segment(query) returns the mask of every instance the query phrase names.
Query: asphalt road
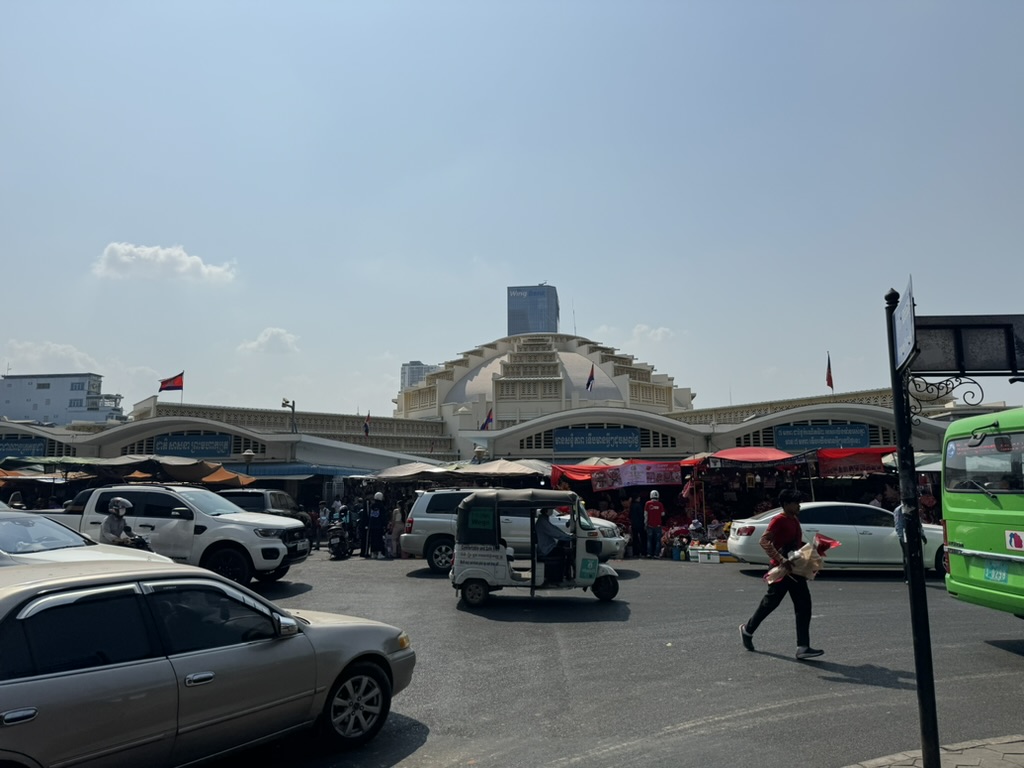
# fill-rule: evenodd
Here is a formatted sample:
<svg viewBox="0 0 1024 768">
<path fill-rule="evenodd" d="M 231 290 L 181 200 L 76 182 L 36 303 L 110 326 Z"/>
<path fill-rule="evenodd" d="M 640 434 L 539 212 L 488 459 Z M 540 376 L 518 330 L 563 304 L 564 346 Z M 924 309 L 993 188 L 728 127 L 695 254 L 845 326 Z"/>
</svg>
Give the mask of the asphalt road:
<svg viewBox="0 0 1024 768">
<path fill-rule="evenodd" d="M 581 591 L 530 598 L 526 592 L 503 591 L 475 612 L 461 606 L 447 580 L 431 574 L 420 560 L 331 562 L 321 550 L 287 576 L 291 580 L 259 590 L 281 605 L 356 614 L 395 624 L 410 632 L 418 658 L 412 685 L 396 697 L 388 724 L 371 744 L 347 754 L 323 754 L 309 738 L 292 739 L 218 763 L 219 768 L 254 765 L 438 767 L 755 765 L 761 768 L 845 765 L 921 746 L 907 588 L 898 574 L 825 572 L 811 585 L 814 607 L 811 642 L 827 652 L 819 660 L 796 662 L 792 605 L 787 601 L 758 629 L 755 654 L 742 649 L 736 627 L 748 617 L 763 593 L 762 570 L 736 564 L 701 564 L 643 560 L 613 561 L 621 577 L 619 598 L 606 604 Z M 940 580 L 931 577 L 927 587 L 941 744 L 1020 733 L 1024 698 L 1024 622 L 948 598 Z"/>
</svg>

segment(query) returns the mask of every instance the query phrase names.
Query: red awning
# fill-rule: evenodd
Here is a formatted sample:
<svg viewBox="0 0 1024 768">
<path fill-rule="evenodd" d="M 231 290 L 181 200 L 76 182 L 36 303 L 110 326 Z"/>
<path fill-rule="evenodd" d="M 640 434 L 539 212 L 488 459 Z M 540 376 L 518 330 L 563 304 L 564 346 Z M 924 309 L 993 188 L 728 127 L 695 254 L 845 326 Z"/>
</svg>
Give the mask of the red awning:
<svg viewBox="0 0 1024 768">
<path fill-rule="evenodd" d="M 817 450 L 818 476 L 829 476 L 858 475 L 870 472 L 884 472 L 882 458 L 897 451 L 895 447 L 867 447 L 852 449 L 821 449 Z"/>
<path fill-rule="evenodd" d="M 758 462 L 775 463 L 794 458 L 792 454 L 774 448 L 760 447 L 740 447 L 721 450 L 713 454 L 713 458 L 730 461 L 750 463 Z"/>
</svg>

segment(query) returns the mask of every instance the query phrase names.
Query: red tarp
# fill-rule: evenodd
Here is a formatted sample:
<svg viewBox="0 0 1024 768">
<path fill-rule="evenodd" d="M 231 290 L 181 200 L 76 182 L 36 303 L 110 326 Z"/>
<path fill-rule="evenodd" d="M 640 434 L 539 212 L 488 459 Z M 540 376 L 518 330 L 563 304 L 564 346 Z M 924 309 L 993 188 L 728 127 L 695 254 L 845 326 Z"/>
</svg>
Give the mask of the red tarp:
<svg viewBox="0 0 1024 768">
<path fill-rule="evenodd" d="M 595 490 L 606 490 L 612 488 L 627 487 L 631 485 L 681 485 L 682 481 L 678 462 L 655 462 L 633 459 L 617 466 L 581 465 L 552 465 L 551 476 L 552 487 L 557 487 L 558 483 L 563 477 L 572 481 L 591 481 Z"/>
<path fill-rule="evenodd" d="M 821 449 L 817 450 L 818 475 L 822 477 L 827 476 L 857 475 L 869 472 L 884 472 L 882 458 L 897 451 L 895 447 L 868 447 L 851 449 Z"/>
<path fill-rule="evenodd" d="M 774 448 L 760 447 L 740 447 L 721 450 L 713 454 L 713 458 L 730 461 L 753 463 L 758 462 L 773 463 L 795 458 L 792 454 Z"/>
</svg>

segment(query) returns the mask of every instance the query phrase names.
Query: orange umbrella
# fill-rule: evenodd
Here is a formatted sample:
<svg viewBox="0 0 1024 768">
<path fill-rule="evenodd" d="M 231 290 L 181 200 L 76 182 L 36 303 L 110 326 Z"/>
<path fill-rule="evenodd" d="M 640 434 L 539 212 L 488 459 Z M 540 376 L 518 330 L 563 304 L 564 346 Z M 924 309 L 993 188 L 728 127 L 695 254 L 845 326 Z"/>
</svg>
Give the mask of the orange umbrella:
<svg viewBox="0 0 1024 768">
<path fill-rule="evenodd" d="M 254 477 L 247 475 L 230 471 L 221 466 L 212 473 L 202 478 L 201 482 L 205 484 L 216 485 L 222 485 L 232 487 L 242 487 L 251 484 L 257 480 Z"/>
</svg>

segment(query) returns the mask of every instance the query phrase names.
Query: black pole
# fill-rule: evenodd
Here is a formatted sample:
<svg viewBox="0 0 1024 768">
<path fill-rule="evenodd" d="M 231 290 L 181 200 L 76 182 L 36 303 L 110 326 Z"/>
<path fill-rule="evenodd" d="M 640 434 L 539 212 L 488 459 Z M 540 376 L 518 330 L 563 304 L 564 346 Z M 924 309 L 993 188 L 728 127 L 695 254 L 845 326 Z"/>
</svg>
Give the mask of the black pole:
<svg viewBox="0 0 1024 768">
<path fill-rule="evenodd" d="M 918 507 L 918 491 L 912 438 L 912 428 L 906 377 L 907 361 L 901 369 L 897 369 L 894 330 L 894 315 L 900 296 L 894 289 L 886 294 L 886 318 L 896 439 L 897 439 L 900 493 L 904 516 L 908 581 L 921 737 L 923 768 L 941 768 L 941 764 L 933 670 L 921 535 L 921 526 Z"/>
</svg>

